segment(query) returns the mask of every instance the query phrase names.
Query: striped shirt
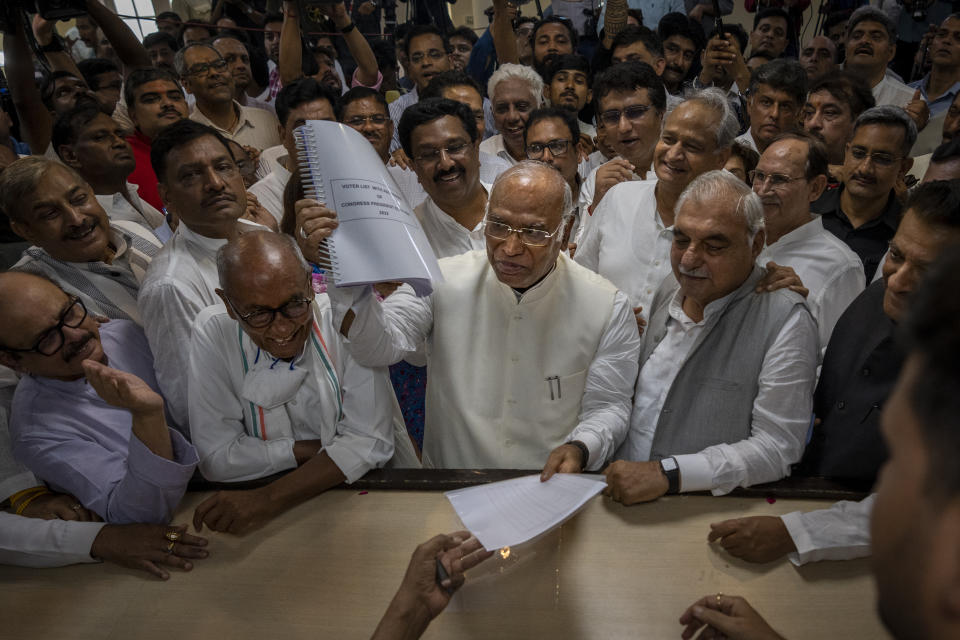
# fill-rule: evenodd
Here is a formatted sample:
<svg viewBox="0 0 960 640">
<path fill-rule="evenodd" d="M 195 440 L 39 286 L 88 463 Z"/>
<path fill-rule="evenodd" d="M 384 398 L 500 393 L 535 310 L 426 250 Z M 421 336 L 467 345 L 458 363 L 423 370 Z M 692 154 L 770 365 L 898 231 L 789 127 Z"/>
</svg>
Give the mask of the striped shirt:
<svg viewBox="0 0 960 640">
<path fill-rule="evenodd" d="M 141 225 L 128 221 L 111 221 L 110 243 L 116 252 L 111 263 L 101 262 L 71 263 L 57 260 L 39 246 L 33 246 L 25 250 L 21 260 L 11 269 L 45 276 L 58 283 L 67 294 L 79 296 L 89 312 L 103 315 L 109 318 L 130 320 L 142 325 L 141 317 L 137 309 L 138 291 L 151 259 L 163 246 L 153 233 Z"/>
</svg>

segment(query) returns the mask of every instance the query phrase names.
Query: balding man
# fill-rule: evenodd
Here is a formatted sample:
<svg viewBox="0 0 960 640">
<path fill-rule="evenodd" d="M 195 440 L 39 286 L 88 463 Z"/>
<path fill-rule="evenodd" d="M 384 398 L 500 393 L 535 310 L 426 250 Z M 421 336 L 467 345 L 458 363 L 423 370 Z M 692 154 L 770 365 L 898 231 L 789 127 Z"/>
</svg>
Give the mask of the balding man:
<svg viewBox="0 0 960 640">
<path fill-rule="evenodd" d="M 82 505 L 110 523 L 167 523 L 185 491 L 198 461 L 196 450 L 179 434 L 166 425 L 163 400 L 157 391 L 151 354 L 142 330 L 133 323 L 89 314 L 82 301 L 41 276 L 13 272 L 0 275 L 0 316 L 0 363 L 24 374 L 14 396 L 10 424 L 12 448 L 16 458 L 57 491 L 74 495 Z"/>
<path fill-rule="evenodd" d="M 577 262 L 607 278 L 625 293 L 638 314 L 648 314 L 653 295 L 670 272 L 670 248 L 672 243 L 675 206 L 681 194 L 694 178 L 707 171 L 721 169 L 725 165 L 738 129 L 737 119 L 724 94 L 711 87 L 682 103 L 668 115 L 654 153 L 653 165 L 657 180 L 623 182 L 612 187 L 594 212 L 589 225 L 581 237 L 575 255 Z"/>
<path fill-rule="evenodd" d="M 725 171 L 709 171 L 693 181 L 678 201 L 671 255 L 673 277 L 666 279 L 652 302 L 649 328 L 645 331 L 629 435 L 617 453 L 619 460 L 607 467 L 608 495 L 626 504 L 653 500 L 667 493 L 710 490 L 715 494 L 725 494 L 737 487 L 775 481 L 789 474 L 790 465 L 800 458 L 809 426 L 818 352 L 817 327 L 801 296 L 787 289 L 758 294 L 755 289 L 765 271 L 755 263 L 765 241 L 763 210 L 759 197 L 739 179 Z"/>
<path fill-rule="evenodd" d="M 40 157 L 32 156 L 15 161 L 0 174 L 0 209 L 9 219 L 12 230 L 32 244 L 13 269 L 42 275 L 55 281 L 70 294 L 79 297 L 90 311 L 110 318 L 129 320 L 142 324 L 137 305 L 138 291 L 152 257 L 160 250 L 161 244 L 151 231 L 136 223 L 124 220 L 110 221 L 89 184 L 70 167 Z"/>
<path fill-rule="evenodd" d="M 763 204 L 766 235 L 766 245 L 758 261 L 764 265 L 771 261 L 793 268 L 809 291 L 807 299 L 818 325 L 821 350 L 825 350 L 835 325 L 848 306 L 866 286 L 861 259 L 845 243 L 824 228 L 822 219 L 810 213 L 810 205 L 820 197 L 826 185 L 828 166 L 825 150 L 809 133 L 789 133 L 779 137 L 765 150 L 750 178 L 755 192 L 759 195 Z"/>
<path fill-rule="evenodd" d="M 600 469 L 623 437 L 637 366 L 639 339 L 627 298 L 607 282 L 563 255 L 572 204 L 570 189 L 559 172 L 545 164 L 526 161 L 502 173 L 492 188 L 484 225 L 486 252 L 474 251 L 440 261 L 445 279 L 429 297 L 418 299 L 406 285 L 379 304 L 366 288 L 336 288 L 329 291 L 341 332 L 349 338 L 348 349 L 360 363 L 373 366 L 393 363 L 426 346 L 429 372 L 423 458 L 424 466 L 447 468 L 544 468 L 544 479 L 555 473 Z M 300 243 L 308 255 L 315 255 L 317 244 L 334 226 L 334 214 L 325 208 L 302 208 L 298 220 L 308 237 Z"/>
<path fill-rule="evenodd" d="M 335 330 L 325 295 L 315 301 L 310 270 L 290 236 L 255 230 L 228 242 L 217 254 L 218 294 L 224 305 L 211 306 L 198 315 L 190 348 L 189 399 L 191 435 L 201 457 L 200 470 L 207 479 L 223 483 L 250 480 L 293 469 L 290 474 L 258 490 L 220 492 L 197 507 L 194 519 L 198 529 L 204 523 L 214 530 L 240 533 L 343 481 L 353 482 L 371 469 L 382 466 L 394 455 L 394 434 L 407 466 L 417 463 L 385 371 L 360 367 L 344 348 L 343 340 Z"/>
</svg>

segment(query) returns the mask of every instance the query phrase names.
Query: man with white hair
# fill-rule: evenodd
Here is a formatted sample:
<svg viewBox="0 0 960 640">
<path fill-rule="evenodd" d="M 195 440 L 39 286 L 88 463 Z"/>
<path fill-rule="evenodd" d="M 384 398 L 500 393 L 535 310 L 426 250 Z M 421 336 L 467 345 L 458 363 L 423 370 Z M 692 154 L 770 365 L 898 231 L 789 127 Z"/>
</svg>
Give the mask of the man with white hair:
<svg viewBox="0 0 960 640">
<path fill-rule="evenodd" d="M 540 106 L 543 98 L 543 80 L 531 67 L 510 63 L 501 66 L 491 77 L 488 83 L 488 94 L 491 100 L 494 120 L 498 134 L 483 141 L 480 146 L 480 151 L 501 157 L 512 165 L 526 159 L 524 133 L 527 119 L 532 111 Z"/>
<path fill-rule="evenodd" d="M 653 500 L 668 493 L 710 490 L 723 495 L 736 488 L 781 479 L 801 456 L 810 420 L 818 350 L 817 327 L 801 296 L 787 289 L 758 293 L 756 287 L 766 271 L 755 263 L 765 243 L 763 208 L 759 197 L 738 178 L 725 171 L 710 171 L 694 180 L 678 201 L 671 257 L 673 276 L 665 280 L 653 301 L 649 326 L 644 335 L 629 434 L 617 453 L 618 460 L 606 469 L 608 495 L 625 504 Z"/>
<path fill-rule="evenodd" d="M 544 480 L 556 473 L 601 469 L 624 437 L 639 357 L 639 338 L 627 298 L 607 281 L 576 264 L 564 254 L 572 210 L 572 192 L 560 173 L 545 163 L 524 161 L 502 173 L 491 190 L 484 227 L 486 249 L 439 260 L 445 278 L 428 297 L 417 298 L 406 284 L 379 304 L 366 286 L 328 289 L 337 323 L 353 358 L 368 367 L 392 364 L 425 347 L 429 371 L 423 453 L 425 467 L 543 469 Z M 336 214 L 323 206 L 300 207 L 297 221 L 302 230 L 298 242 L 308 258 L 316 255 L 318 243 L 336 226 Z"/>
<path fill-rule="evenodd" d="M 670 270 L 670 249 L 673 238 L 675 204 L 691 181 L 704 172 L 724 168 L 738 130 L 738 121 L 725 96 L 719 89 L 709 88 L 683 102 L 668 115 L 654 151 L 653 163 L 656 180 L 622 182 L 613 186 L 594 211 L 590 224 L 581 237 L 575 255 L 577 262 L 607 278 L 628 296 L 636 314 L 647 314 L 654 294 Z"/>
</svg>

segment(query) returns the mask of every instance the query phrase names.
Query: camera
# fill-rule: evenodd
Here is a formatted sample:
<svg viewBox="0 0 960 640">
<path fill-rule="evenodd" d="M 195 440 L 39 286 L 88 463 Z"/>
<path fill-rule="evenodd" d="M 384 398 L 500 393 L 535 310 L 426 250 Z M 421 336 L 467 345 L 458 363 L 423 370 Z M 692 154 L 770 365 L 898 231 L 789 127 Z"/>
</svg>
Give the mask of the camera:
<svg viewBox="0 0 960 640">
<path fill-rule="evenodd" d="M 4 0 L 3 6 L 0 10 L 0 32 L 11 33 L 16 20 L 20 19 L 24 13 L 28 14 L 37 13 L 47 20 L 63 20 L 87 14 L 85 0 Z"/>
</svg>

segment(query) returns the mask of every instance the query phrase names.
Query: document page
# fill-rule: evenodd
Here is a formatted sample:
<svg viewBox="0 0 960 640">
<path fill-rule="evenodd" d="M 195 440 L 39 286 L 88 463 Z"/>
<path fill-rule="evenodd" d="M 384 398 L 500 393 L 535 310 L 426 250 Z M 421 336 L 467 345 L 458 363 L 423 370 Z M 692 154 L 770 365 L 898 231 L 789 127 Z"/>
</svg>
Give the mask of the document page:
<svg viewBox="0 0 960 640">
<path fill-rule="evenodd" d="M 557 474 L 542 483 L 538 474 L 504 481 L 451 491 L 445 494 L 466 527 L 489 550 L 520 544 L 557 526 L 580 510 L 590 499 L 606 487 L 605 477 L 599 475 Z"/>
</svg>

